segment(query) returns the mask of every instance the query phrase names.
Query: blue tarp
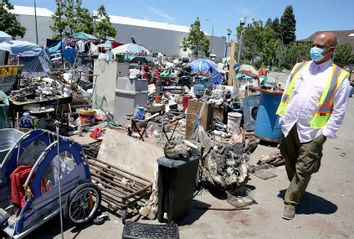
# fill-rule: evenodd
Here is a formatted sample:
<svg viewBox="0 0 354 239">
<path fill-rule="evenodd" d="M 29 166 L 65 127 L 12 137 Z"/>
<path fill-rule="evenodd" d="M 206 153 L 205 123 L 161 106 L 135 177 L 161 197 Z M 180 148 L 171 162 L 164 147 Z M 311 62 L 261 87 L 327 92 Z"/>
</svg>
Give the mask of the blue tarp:
<svg viewBox="0 0 354 239">
<path fill-rule="evenodd" d="M 38 45 L 25 41 L 12 40 L 10 41 L 4 42 L 0 42 L 0 50 L 6 51 L 10 52 L 11 55 L 14 55 L 22 57 L 28 57 L 37 56 L 42 52 L 42 48 Z"/>
<path fill-rule="evenodd" d="M 72 64 L 74 64 L 75 60 L 76 54 L 77 51 L 74 49 L 72 48 L 68 48 L 63 50 L 64 59 Z"/>
<path fill-rule="evenodd" d="M 44 75 L 50 71 L 48 61 L 48 57 L 44 49 L 37 45 L 26 41 L 10 40 L 12 41 L 2 42 L 0 44 L 0 50 L 11 52 L 9 53 L 14 56 L 19 56 L 20 64 L 25 65 L 21 69 L 21 73 L 30 73 L 31 76 Z"/>
<path fill-rule="evenodd" d="M 201 73 L 208 74 L 208 73 L 213 75 L 214 83 L 215 84 L 221 84 L 222 80 L 222 76 L 217 70 L 217 64 L 207 59 L 198 59 L 193 61 L 188 65 L 190 65 L 192 70 L 191 72 L 192 74 Z"/>
<path fill-rule="evenodd" d="M 33 77 L 46 75 L 46 73 L 50 72 L 48 61 L 49 60 L 47 55 L 43 49 L 42 51 L 38 56 L 26 57 L 20 57 L 20 64 L 24 65 L 20 71 L 26 75 L 26 72 L 27 74 Z"/>
<path fill-rule="evenodd" d="M 54 46 L 48 49 L 50 53 L 57 51 L 61 49 L 61 45 L 64 43 L 65 39 L 66 38 L 63 39 L 58 43 Z"/>
<path fill-rule="evenodd" d="M 0 31 L 0 42 L 8 41 L 12 40 L 12 36 L 11 36 L 8 34 L 2 31 Z"/>
</svg>

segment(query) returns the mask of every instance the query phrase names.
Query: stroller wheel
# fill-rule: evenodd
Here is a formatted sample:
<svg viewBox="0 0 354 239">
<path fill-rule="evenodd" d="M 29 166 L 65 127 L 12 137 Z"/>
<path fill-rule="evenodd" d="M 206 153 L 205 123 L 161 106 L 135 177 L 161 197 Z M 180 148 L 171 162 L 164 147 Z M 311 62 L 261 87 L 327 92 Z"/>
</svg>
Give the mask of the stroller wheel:
<svg viewBox="0 0 354 239">
<path fill-rule="evenodd" d="M 82 224 L 87 222 L 93 219 L 101 203 L 101 195 L 100 191 L 97 186 L 91 183 L 85 183 L 80 185 L 71 192 L 69 196 L 65 211 L 65 216 L 69 223 L 78 224 Z"/>
</svg>

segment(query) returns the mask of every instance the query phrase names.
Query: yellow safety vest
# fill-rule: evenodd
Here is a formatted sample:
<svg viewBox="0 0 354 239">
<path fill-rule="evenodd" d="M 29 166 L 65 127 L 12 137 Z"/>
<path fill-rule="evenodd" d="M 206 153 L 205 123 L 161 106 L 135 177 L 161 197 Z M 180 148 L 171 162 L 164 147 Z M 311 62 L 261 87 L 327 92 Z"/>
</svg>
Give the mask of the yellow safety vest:
<svg viewBox="0 0 354 239">
<path fill-rule="evenodd" d="M 319 108 L 313 117 L 310 123 L 311 128 L 323 128 L 326 124 L 330 117 L 332 113 L 333 107 L 333 98 L 337 89 L 345 78 L 345 77 L 349 77 L 349 73 L 332 63 L 331 75 L 330 73 L 327 84 L 324 90 L 321 95 L 319 102 Z M 297 63 L 292 70 L 290 74 L 290 81 L 288 86 L 285 92 L 284 92 L 277 110 L 276 114 L 280 115 L 284 115 L 286 111 L 289 101 L 291 98 L 294 88 L 296 82 L 300 73 L 311 61 L 306 62 Z"/>
</svg>

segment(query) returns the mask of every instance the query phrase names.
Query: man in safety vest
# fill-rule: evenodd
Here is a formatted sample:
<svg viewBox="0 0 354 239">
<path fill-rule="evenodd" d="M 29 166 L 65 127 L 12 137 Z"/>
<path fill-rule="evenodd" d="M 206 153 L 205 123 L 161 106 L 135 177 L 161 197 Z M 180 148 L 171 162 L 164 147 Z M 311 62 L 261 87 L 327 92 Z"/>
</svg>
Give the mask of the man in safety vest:
<svg viewBox="0 0 354 239">
<path fill-rule="evenodd" d="M 328 32 L 324 32 L 319 34 L 314 38 L 310 52 L 312 61 L 304 62 L 296 64 L 291 72 L 277 112 L 280 117 L 279 121 L 283 132 L 283 137 L 280 143 L 280 151 L 285 159 L 285 167 L 290 183 L 284 198 L 284 205 L 283 218 L 289 220 L 294 219 L 296 206 L 298 206 L 310 180 L 312 174 L 319 170 L 321 162 L 323 145 L 327 138 L 336 138 L 336 132 L 342 123 L 349 95 L 350 88 L 347 72 L 333 64 L 333 57 L 337 42 L 337 37 L 332 33 Z"/>
</svg>

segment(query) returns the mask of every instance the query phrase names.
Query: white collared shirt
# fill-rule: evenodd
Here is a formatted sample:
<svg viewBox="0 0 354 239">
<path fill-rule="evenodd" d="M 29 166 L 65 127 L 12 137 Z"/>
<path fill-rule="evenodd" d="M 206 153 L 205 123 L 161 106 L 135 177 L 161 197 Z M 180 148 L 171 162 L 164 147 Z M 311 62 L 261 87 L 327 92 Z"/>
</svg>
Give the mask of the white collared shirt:
<svg viewBox="0 0 354 239">
<path fill-rule="evenodd" d="M 333 100 L 333 111 L 330 118 L 325 127 L 321 129 L 314 129 L 310 127 L 310 122 L 319 107 L 319 101 L 322 93 L 328 81 L 331 71 L 332 60 L 329 60 L 321 64 L 317 64 L 313 62 L 309 63 L 306 68 L 301 71 L 295 84 L 293 92 L 288 104 L 287 109 L 285 114 L 280 116 L 280 120 L 279 121 L 284 135 L 287 136 L 289 132 L 296 122 L 298 135 L 301 143 L 305 143 L 310 141 L 322 134 L 329 138 L 335 138 L 337 130 L 338 130 L 343 120 L 346 106 L 348 101 L 350 90 L 350 86 L 348 78 L 346 77 L 341 84 L 335 94 Z M 287 81 L 286 88 L 290 83 L 290 76 Z"/>
</svg>

